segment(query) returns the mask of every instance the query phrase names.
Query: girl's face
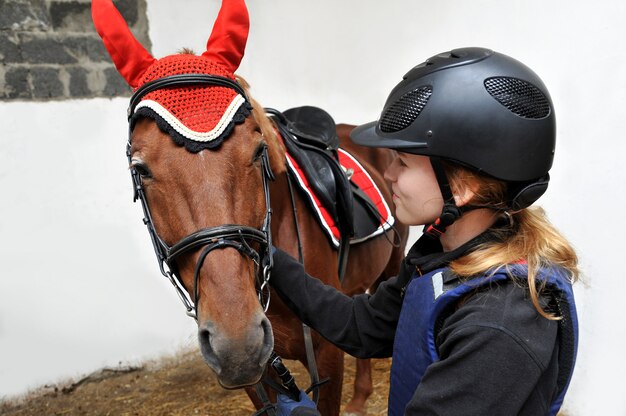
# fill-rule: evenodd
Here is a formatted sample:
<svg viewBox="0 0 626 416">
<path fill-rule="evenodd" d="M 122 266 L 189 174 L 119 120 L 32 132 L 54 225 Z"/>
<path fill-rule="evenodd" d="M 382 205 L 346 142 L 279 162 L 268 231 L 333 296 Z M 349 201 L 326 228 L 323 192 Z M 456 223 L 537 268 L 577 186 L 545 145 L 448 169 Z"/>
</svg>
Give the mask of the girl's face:
<svg viewBox="0 0 626 416">
<path fill-rule="evenodd" d="M 429 157 L 399 152 L 396 158 L 385 172 L 385 178 L 391 182 L 393 193 L 393 201 L 395 205 L 395 213 L 398 220 L 407 225 L 423 225 L 432 223 L 440 216 L 443 206 L 443 199 Z"/>
</svg>

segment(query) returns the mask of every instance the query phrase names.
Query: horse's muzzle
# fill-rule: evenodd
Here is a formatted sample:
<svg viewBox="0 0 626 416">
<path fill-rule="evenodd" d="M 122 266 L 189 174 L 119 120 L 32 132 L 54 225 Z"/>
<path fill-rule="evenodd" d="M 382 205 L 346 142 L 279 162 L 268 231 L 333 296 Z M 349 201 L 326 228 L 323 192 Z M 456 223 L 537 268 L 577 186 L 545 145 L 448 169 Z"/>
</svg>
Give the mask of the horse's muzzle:
<svg viewBox="0 0 626 416">
<path fill-rule="evenodd" d="M 219 329 L 210 321 L 199 323 L 199 330 L 198 334 L 201 352 L 205 361 L 217 376 L 219 383 L 225 388 L 237 388 L 252 385 L 259 381 L 263 373 L 274 346 L 274 341 L 271 324 L 267 318 L 262 312 L 258 312 L 250 322 L 247 330 L 235 335 L 228 335 Z"/>
</svg>

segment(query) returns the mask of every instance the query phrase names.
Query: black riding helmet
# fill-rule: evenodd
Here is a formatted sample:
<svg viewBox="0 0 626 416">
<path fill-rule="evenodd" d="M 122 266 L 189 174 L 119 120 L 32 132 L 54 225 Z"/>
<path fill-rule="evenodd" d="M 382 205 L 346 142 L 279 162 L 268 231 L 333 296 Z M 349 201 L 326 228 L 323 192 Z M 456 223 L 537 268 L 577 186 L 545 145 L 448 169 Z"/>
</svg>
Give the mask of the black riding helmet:
<svg viewBox="0 0 626 416">
<path fill-rule="evenodd" d="M 556 131 L 554 112 L 548 91 L 538 76 L 524 64 L 508 56 L 482 48 L 462 48 L 439 54 L 411 69 L 389 95 L 379 120 L 355 128 L 350 137 L 355 143 L 371 147 L 385 147 L 408 153 L 430 156 L 445 202 L 444 211 L 435 226 L 435 233 L 441 233 L 462 214 L 455 204 L 439 159 L 445 159 L 507 182 L 509 191 L 509 209 L 518 210 L 529 206 L 539 198 L 547 189 L 554 152 Z"/>
</svg>

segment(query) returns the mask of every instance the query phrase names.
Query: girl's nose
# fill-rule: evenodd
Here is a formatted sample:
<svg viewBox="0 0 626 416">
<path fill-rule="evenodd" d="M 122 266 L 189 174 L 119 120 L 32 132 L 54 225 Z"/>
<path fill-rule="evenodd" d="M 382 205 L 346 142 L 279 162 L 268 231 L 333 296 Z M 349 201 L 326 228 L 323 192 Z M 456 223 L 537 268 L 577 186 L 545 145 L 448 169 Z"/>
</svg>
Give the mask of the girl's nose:
<svg viewBox="0 0 626 416">
<path fill-rule="evenodd" d="M 389 181 L 394 182 L 396 181 L 397 176 L 396 172 L 396 168 L 398 164 L 398 158 L 396 157 L 393 161 L 387 168 L 384 173 L 384 178 Z"/>
</svg>

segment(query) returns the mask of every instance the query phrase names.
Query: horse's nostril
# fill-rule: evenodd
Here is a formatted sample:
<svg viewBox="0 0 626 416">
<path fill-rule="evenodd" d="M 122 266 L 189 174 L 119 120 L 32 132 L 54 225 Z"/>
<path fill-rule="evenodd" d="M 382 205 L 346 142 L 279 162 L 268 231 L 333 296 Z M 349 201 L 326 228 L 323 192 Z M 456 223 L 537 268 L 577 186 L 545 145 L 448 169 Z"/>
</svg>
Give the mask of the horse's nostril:
<svg viewBox="0 0 626 416">
<path fill-rule="evenodd" d="M 201 352 L 203 357 L 209 366 L 214 370 L 216 374 L 220 374 L 221 368 L 217 356 L 211 343 L 211 334 L 210 330 L 205 328 L 198 331 L 198 335 Z"/>
<path fill-rule="evenodd" d="M 199 331 L 199 340 L 201 344 L 205 344 L 210 345 L 210 338 L 211 338 L 209 330 L 205 329 Z"/>
<path fill-rule="evenodd" d="M 270 321 L 264 316 L 261 321 L 261 325 L 263 332 L 263 344 L 260 353 L 259 360 L 259 364 L 263 366 L 266 364 L 273 350 L 274 346 L 274 342 L 273 333 Z"/>
</svg>

